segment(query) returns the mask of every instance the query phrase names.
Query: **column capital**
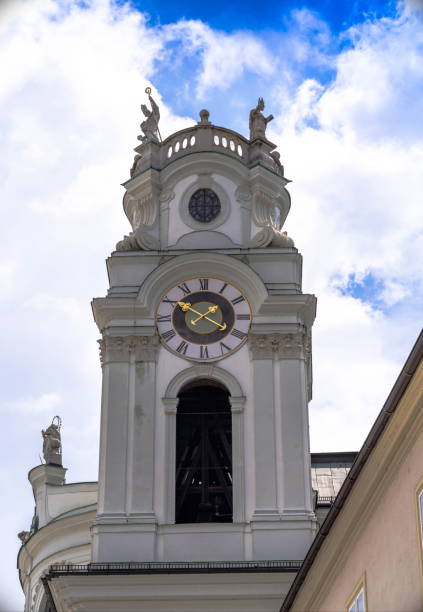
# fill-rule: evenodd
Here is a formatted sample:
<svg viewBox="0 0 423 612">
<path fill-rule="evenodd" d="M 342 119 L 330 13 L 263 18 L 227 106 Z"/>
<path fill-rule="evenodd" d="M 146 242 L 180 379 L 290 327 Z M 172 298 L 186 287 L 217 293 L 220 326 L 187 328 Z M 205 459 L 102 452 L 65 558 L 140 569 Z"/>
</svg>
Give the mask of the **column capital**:
<svg viewBox="0 0 423 612">
<path fill-rule="evenodd" d="M 231 408 L 231 410 L 232 414 L 236 414 L 244 412 L 244 408 L 246 400 L 245 396 L 229 396 L 229 401 Z"/>
<path fill-rule="evenodd" d="M 179 400 L 177 397 L 163 397 L 162 400 L 164 406 L 164 410 L 165 414 L 174 415 L 178 414 L 177 413 L 177 407 Z"/>
<path fill-rule="evenodd" d="M 103 365 L 109 362 L 129 362 L 133 354 L 136 361 L 156 361 L 157 357 L 157 353 L 159 346 L 159 339 L 157 335 L 151 336 L 137 336 L 131 335 L 129 336 L 105 336 L 99 340 L 100 354 L 100 362 Z"/>
<path fill-rule="evenodd" d="M 265 359 L 271 359 L 275 360 L 286 359 L 299 359 L 308 360 L 311 350 L 311 343 L 310 336 L 304 333 L 271 333 L 269 334 L 251 334 L 249 338 L 249 347 L 252 360 Z"/>
</svg>

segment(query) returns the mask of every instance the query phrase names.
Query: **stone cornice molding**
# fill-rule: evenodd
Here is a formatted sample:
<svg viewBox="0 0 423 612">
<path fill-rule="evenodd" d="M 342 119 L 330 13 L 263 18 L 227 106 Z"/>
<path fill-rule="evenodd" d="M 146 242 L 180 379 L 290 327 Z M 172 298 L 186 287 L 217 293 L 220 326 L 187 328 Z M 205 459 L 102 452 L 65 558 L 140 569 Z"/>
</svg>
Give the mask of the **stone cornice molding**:
<svg viewBox="0 0 423 612">
<path fill-rule="evenodd" d="M 149 336 L 106 336 L 99 340 L 100 352 L 100 361 L 102 365 L 111 362 L 129 362 L 133 355 L 135 362 L 144 361 L 156 361 L 159 344 L 159 339 L 157 335 Z"/>
<path fill-rule="evenodd" d="M 311 344 L 309 335 L 301 333 L 273 333 L 269 334 L 250 334 L 248 343 L 252 360 L 267 359 L 281 360 L 286 359 L 299 359 L 308 360 L 311 353 Z"/>
<path fill-rule="evenodd" d="M 134 321 L 142 320 L 152 316 L 144 304 L 131 297 L 127 298 L 104 297 L 102 298 L 94 298 L 92 301 L 92 308 L 95 321 L 101 333 L 103 333 L 105 328 L 110 325 L 115 327 L 118 321 L 127 323 L 128 331 L 133 327 Z M 152 322 L 149 335 L 153 335 L 155 329 Z"/>
</svg>

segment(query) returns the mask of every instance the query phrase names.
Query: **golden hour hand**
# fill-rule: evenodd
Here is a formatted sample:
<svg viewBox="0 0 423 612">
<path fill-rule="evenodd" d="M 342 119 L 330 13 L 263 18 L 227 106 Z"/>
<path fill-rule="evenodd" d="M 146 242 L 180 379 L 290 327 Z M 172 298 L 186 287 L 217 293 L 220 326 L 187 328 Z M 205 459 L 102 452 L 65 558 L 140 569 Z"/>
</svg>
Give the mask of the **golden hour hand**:
<svg viewBox="0 0 423 612">
<path fill-rule="evenodd" d="M 207 314 L 213 313 L 217 311 L 218 306 L 214 305 L 212 306 L 210 306 L 206 312 L 197 318 L 191 321 L 191 322 L 194 326 L 201 318 L 206 317 Z"/>
<path fill-rule="evenodd" d="M 217 306 L 209 307 L 209 310 L 203 314 L 192 308 L 190 302 L 178 302 L 178 304 L 184 312 L 190 311 L 198 315 L 198 318 L 190 322 L 195 325 L 195 322 L 202 318 L 204 318 L 210 322 L 214 323 L 215 325 L 219 327 L 221 331 L 225 330 L 227 326 L 225 322 L 223 325 L 208 317 L 209 312 L 214 312 L 217 310 Z M 211 307 L 214 310 L 210 310 Z"/>
</svg>

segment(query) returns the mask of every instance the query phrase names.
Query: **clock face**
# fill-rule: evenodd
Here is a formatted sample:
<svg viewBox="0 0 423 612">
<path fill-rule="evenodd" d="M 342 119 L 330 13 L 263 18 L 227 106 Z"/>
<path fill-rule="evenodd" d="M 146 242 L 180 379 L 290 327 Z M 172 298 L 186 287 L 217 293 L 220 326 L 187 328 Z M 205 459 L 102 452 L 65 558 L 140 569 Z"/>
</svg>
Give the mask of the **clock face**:
<svg viewBox="0 0 423 612">
<path fill-rule="evenodd" d="M 246 341 L 251 321 L 251 312 L 248 302 L 240 290 L 224 280 L 213 278 L 193 278 L 182 282 L 172 288 L 163 296 L 157 309 L 156 320 L 159 334 L 163 344 L 173 352 L 188 359 L 204 361 L 221 359 L 239 348 Z"/>
</svg>

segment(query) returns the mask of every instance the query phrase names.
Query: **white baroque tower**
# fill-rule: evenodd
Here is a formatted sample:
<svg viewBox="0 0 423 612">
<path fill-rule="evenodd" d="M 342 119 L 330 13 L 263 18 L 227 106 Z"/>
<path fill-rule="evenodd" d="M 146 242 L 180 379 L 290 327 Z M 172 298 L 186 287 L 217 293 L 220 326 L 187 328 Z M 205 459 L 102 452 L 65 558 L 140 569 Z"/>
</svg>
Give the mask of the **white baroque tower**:
<svg viewBox="0 0 423 612">
<path fill-rule="evenodd" d="M 25 598 L 25 612 L 198 612 L 277 612 L 314 537 L 317 525 L 312 498 L 307 406 L 311 395 L 311 332 L 317 300 L 301 291 L 301 256 L 282 228 L 291 205 L 284 171 L 274 145 L 267 140 L 263 100 L 250 112 L 250 139 L 210 123 L 208 110 L 200 111 L 200 123 L 160 141 L 158 127 L 159 109 L 149 94 L 152 111 L 143 106 L 146 117 L 123 203 L 133 231 L 119 243 L 107 262 L 110 286 L 106 297 L 93 299 L 93 314 L 101 334 L 102 400 L 99 483 L 65 483 L 59 417 L 42 433 L 45 464 L 34 467 L 29 474 L 36 506 L 30 531 L 21 531 L 18 567 Z"/>
<path fill-rule="evenodd" d="M 145 122 L 122 204 L 133 229 L 118 245 L 106 263 L 111 284 L 106 297 L 93 299 L 94 316 L 102 337 L 100 341 L 103 377 L 98 508 L 93 527 L 92 562 L 169 562 L 302 560 L 316 531 L 310 476 L 308 404 L 311 394 L 311 332 L 316 306 L 316 297 L 301 292 L 301 255 L 282 228 L 290 208 L 287 180 L 274 145 L 266 139 L 265 128 L 272 117 L 264 117 L 262 99 L 250 114 L 250 140 L 231 130 L 213 125 L 206 110 L 201 111 L 199 123 L 160 141 L 157 136 L 158 109 L 151 97 L 152 111 Z"/>
</svg>

